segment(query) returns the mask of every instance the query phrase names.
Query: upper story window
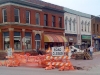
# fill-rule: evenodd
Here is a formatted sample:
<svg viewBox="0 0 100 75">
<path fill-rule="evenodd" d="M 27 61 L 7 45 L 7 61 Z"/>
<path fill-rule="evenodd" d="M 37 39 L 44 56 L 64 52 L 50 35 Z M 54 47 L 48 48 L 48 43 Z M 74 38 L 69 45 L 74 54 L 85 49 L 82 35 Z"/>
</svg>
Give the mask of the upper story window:
<svg viewBox="0 0 100 75">
<path fill-rule="evenodd" d="M 44 26 L 48 26 L 48 15 L 46 14 L 44 14 Z"/>
<path fill-rule="evenodd" d="M 59 27 L 62 28 L 62 17 L 59 17 Z"/>
<path fill-rule="evenodd" d="M 87 21 L 85 21 L 85 31 L 87 31 L 87 28 L 86 30 L 87 26 Z"/>
<path fill-rule="evenodd" d="M 95 24 L 93 24 L 93 31 L 95 34 Z"/>
<path fill-rule="evenodd" d="M 90 22 L 88 22 L 88 31 L 89 33 Z"/>
<path fill-rule="evenodd" d="M 7 13 L 6 9 L 4 9 L 2 10 L 3 16 L 3 22 L 7 22 Z"/>
<path fill-rule="evenodd" d="M 30 12 L 28 11 L 26 11 L 26 23 L 30 23 Z"/>
<path fill-rule="evenodd" d="M 52 27 L 55 27 L 55 16 L 52 16 Z"/>
<path fill-rule="evenodd" d="M 99 30 L 99 25 L 97 23 L 97 33 Z"/>
<path fill-rule="evenodd" d="M 65 26 L 67 31 L 67 23 L 68 19 L 66 15 L 65 22 Z"/>
<path fill-rule="evenodd" d="M 76 21 L 74 17 L 73 24 L 73 29 L 75 32 L 75 25 Z"/>
<path fill-rule="evenodd" d="M 15 22 L 19 22 L 19 9 L 14 9 L 14 12 Z"/>
<path fill-rule="evenodd" d="M 81 26 L 82 31 L 83 31 L 83 27 L 84 23 L 82 19 Z"/>
<path fill-rule="evenodd" d="M 72 19 L 70 17 L 69 23 L 69 27 L 71 31 L 71 25 Z"/>
<path fill-rule="evenodd" d="M 36 15 L 36 24 L 39 25 L 40 25 L 40 14 L 38 13 L 36 13 L 35 17 Z"/>
</svg>

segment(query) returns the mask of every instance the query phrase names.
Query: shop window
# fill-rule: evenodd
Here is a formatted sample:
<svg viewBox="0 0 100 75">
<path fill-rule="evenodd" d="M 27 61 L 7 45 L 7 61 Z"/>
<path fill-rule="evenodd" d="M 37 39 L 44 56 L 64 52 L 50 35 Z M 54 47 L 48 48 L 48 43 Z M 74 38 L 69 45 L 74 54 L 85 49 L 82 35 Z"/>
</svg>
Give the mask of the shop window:
<svg viewBox="0 0 100 75">
<path fill-rule="evenodd" d="M 55 27 L 55 16 L 52 16 L 52 27 Z"/>
<path fill-rule="evenodd" d="M 17 50 L 21 50 L 21 36 L 20 32 L 14 32 L 14 49 Z"/>
<path fill-rule="evenodd" d="M 62 17 L 59 17 L 59 27 L 62 28 Z"/>
<path fill-rule="evenodd" d="M 26 46 L 25 47 L 28 51 L 28 49 L 32 49 L 31 40 L 31 32 L 25 32 L 25 40 L 26 38 L 25 43 Z"/>
<path fill-rule="evenodd" d="M 40 14 L 38 13 L 36 13 L 36 24 L 39 25 L 40 25 Z"/>
<path fill-rule="evenodd" d="M 4 48 L 5 51 L 7 48 L 10 48 L 10 43 L 9 32 L 5 32 L 4 31 L 3 36 Z"/>
<path fill-rule="evenodd" d="M 15 22 L 19 22 L 19 9 L 14 9 L 14 12 Z"/>
<path fill-rule="evenodd" d="M 48 26 L 48 15 L 46 14 L 44 14 L 44 26 Z"/>
<path fill-rule="evenodd" d="M 30 23 L 30 12 L 28 11 L 26 11 L 26 23 Z"/>
<path fill-rule="evenodd" d="M 3 22 L 7 22 L 7 13 L 6 9 L 4 9 L 2 10 L 3 16 Z"/>
<path fill-rule="evenodd" d="M 40 42 L 41 44 L 40 40 L 41 42 L 40 36 L 41 35 L 37 34 L 36 33 L 35 38 L 36 49 L 41 48 L 41 45 Z"/>
</svg>

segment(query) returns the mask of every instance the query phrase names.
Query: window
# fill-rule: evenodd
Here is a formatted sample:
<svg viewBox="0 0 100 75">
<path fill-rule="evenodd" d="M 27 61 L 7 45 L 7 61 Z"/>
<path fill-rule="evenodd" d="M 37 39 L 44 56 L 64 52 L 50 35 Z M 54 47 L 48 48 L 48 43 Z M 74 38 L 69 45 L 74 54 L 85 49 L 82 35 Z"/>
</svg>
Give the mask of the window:
<svg viewBox="0 0 100 75">
<path fill-rule="evenodd" d="M 88 22 L 88 31 L 89 33 L 90 22 Z"/>
<path fill-rule="evenodd" d="M 40 40 L 41 42 L 40 36 L 41 35 L 37 34 L 36 33 L 35 38 L 36 49 L 41 48 L 40 42 L 41 44 Z"/>
<path fill-rule="evenodd" d="M 95 34 L 95 24 L 93 24 L 93 30 Z"/>
<path fill-rule="evenodd" d="M 74 18 L 73 23 L 73 31 L 75 31 L 75 26 L 76 20 Z"/>
<path fill-rule="evenodd" d="M 70 17 L 69 23 L 69 27 L 71 31 L 71 25 L 72 19 Z"/>
<path fill-rule="evenodd" d="M 65 21 L 65 25 L 67 31 L 67 24 L 68 18 L 66 16 Z"/>
<path fill-rule="evenodd" d="M 26 38 L 25 42 L 26 44 L 25 49 L 28 49 L 26 50 L 31 49 L 31 33 L 29 32 L 25 32 L 25 40 Z"/>
<path fill-rule="evenodd" d="M 3 22 L 7 22 L 7 13 L 6 9 L 4 9 L 2 10 L 3 16 Z"/>
<path fill-rule="evenodd" d="M 20 32 L 16 32 L 15 30 L 14 35 L 14 49 L 17 50 L 21 50 L 21 33 Z"/>
<path fill-rule="evenodd" d="M 87 25 L 87 21 L 85 21 L 85 31 L 87 31 L 86 27 Z"/>
<path fill-rule="evenodd" d="M 81 26 L 82 24 L 81 28 L 82 26 L 82 32 L 83 30 L 83 25 L 84 23 L 82 19 Z"/>
<path fill-rule="evenodd" d="M 39 25 L 40 23 L 40 14 L 38 13 L 36 13 L 36 24 Z"/>
<path fill-rule="evenodd" d="M 19 22 L 19 9 L 14 9 L 14 12 L 15 22 Z"/>
<path fill-rule="evenodd" d="M 10 48 L 10 43 L 9 32 L 3 32 L 3 37 L 4 47 L 5 51 L 7 48 Z"/>
<path fill-rule="evenodd" d="M 48 26 L 48 15 L 46 13 L 44 16 L 44 26 Z"/>
<path fill-rule="evenodd" d="M 52 16 L 52 27 L 55 27 L 55 16 Z"/>
<path fill-rule="evenodd" d="M 62 28 L 62 17 L 59 17 L 59 27 Z"/>
<path fill-rule="evenodd" d="M 30 23 L 30 12 L 28 11 L 26 11 L 26 23 Z"/>
<path fill-rule="evenodd" d="M 97 23 L 97 33 L 99 30 L 99 25 Z"/>
</svg>

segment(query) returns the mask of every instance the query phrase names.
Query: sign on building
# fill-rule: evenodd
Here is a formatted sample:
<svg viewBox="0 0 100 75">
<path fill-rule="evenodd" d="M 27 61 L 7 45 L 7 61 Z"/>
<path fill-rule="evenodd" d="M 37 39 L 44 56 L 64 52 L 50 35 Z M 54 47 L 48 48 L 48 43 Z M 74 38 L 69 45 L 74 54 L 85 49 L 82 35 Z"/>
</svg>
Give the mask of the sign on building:
<svg viewBox="0 0 100 75">
<path fill-rule="evenodd" d="M 24 37 L 23 36 L 22 41 L 23 45 L 26 45 L 26 38 Z"/>
<path fill-rule="evenodd" d="M 52 56 L 63 56 L 64 54 L 64 46 L 60 46 L 62 47 L 52 47 Z"/>
<path fill-rule="evenodd" d="M 12 56 L 12 48 L 8 48 L 7 51 L 7 55 L 8 57 Z"/>
</svg>

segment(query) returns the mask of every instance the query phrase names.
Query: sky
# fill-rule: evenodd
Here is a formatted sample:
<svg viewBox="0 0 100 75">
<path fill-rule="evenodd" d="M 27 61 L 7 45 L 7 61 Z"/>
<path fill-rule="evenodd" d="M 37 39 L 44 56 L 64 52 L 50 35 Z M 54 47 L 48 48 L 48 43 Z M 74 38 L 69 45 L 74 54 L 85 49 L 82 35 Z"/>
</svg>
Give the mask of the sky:
<svg viewBox="0 0 100 75">
<path fill-rule="evenodd" d="M 100 0 L 41 0 L 47 2 L 58 5 L 69 8 L 75 10 L 85 13 L 92 15 L 98 16 L 99 14 L 100 16 Z"/>
</svg>

